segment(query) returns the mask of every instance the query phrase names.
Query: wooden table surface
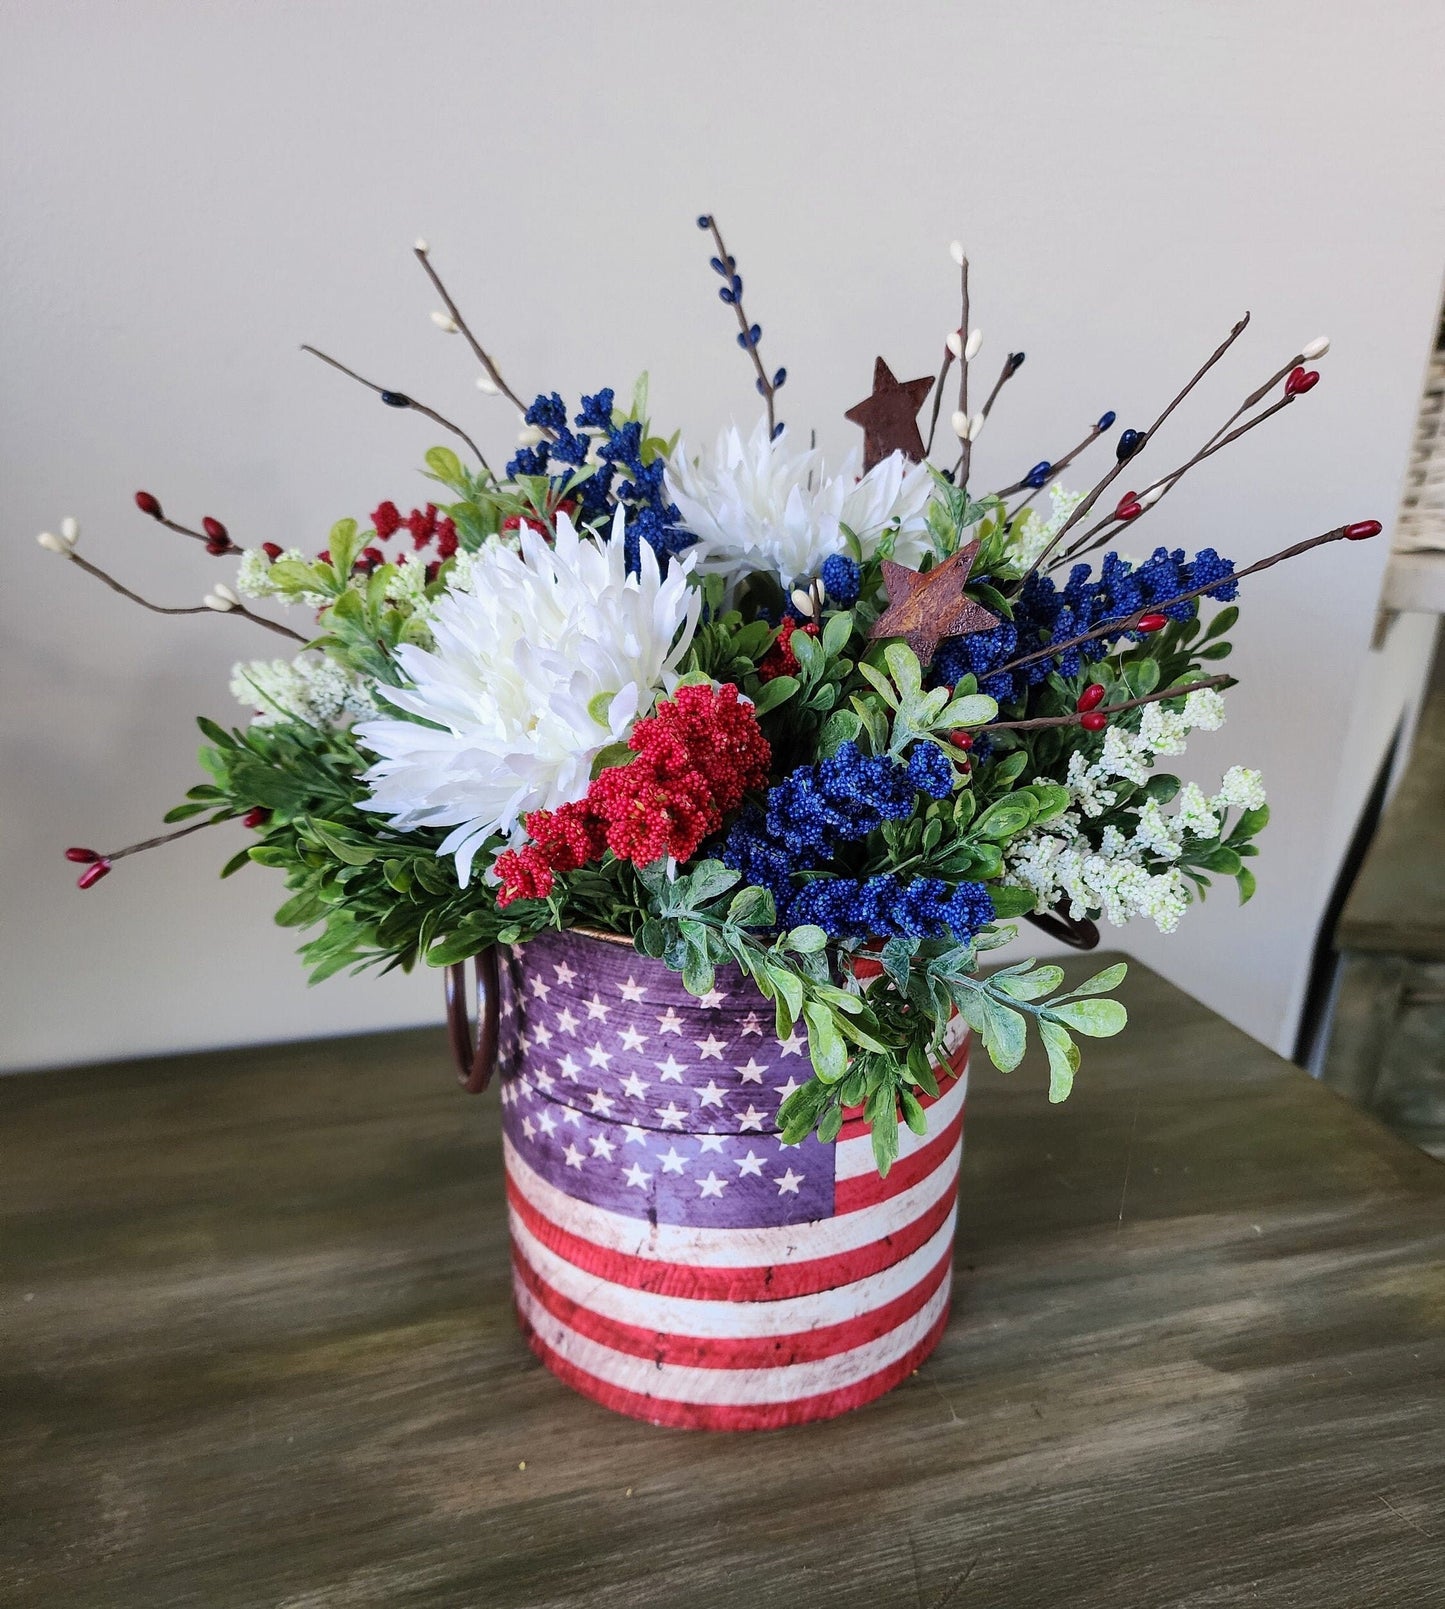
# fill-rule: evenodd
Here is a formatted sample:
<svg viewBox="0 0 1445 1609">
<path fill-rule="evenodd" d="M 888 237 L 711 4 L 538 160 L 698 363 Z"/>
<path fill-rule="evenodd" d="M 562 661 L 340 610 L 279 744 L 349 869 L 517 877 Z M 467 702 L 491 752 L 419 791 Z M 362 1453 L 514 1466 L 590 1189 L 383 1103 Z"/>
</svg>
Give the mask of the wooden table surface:
<svg viewBox="0 0 1445 1609">
<path fill-rule="evenodd" d="M 1125 986 L 1135 1021 L 1123 1040 L 1092 1046 L 1072 1101 L 1050 1109 L 1038 1069 L 979 1073 L 971 1090 L 954 1318 L 935 1357 L 884 1401 L 823 1426 L 732 1437 L 655 1429 L 616 1417 L 567 1392 L 525 1350 L 511 1315 L 495 1099 L 456 1092 L 438 1033 L 406 1033 L 1 1079 L 0 1603 L 49 1606 L 510 1606 L 1001 1609 L 1236 1605 L 1427 1609 L 1445 1602 L 1445 1170 L 1143 968 Z"/>
</svg>

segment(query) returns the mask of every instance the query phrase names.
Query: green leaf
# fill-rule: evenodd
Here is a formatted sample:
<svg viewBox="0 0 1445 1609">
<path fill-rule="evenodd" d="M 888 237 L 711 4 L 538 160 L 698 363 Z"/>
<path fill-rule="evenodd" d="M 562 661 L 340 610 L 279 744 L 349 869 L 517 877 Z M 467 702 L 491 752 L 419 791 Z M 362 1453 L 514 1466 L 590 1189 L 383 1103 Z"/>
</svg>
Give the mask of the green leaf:
<svg viewBox="0 0 1445 1609">
<path fill-rule="evenodd" d="M 1006 797 L 994 804 L 979 817 L 973 828 L 973 834 L 1000 842 L 1010 839 L 1028 828 L 1032 819 L 1032 812 L 1028 807 Z"/>
<path fill-rule="evenodd" d="M 827 945 L 827 934 L 822 927 L 812 924 L 802 924 L 792 929 L 787 936 L 788 947 L 802 954 L 810 954 L 822 951 Z"/>
<path fill-rule="evenodd" d="M 461 463 L 456 453 L 447 447 L 437 446 L 428 450 L 425 455 L 425 461 L 430 471 L 437 479 L 450 487 L 460 490 L 466 485 Z"/>
<path fill-rule="evenodd" d="M 1050 1103 L 1060 1103 L 1068 1097 L 1080 1063 L 1080 1052 L 1065 1028 L 1047 1018 L 1039 1018 L 1039 1031 L 1048 1056 L 1050 1074 L 1049 1097 Z"/>
<path fill-rule="evenodd" d="M 1242 905 L 1252 898 L 1257 888 L 1257 881 L 1254 874 L 1247 868 L 1242 867 L 1235 875 L 1239 893 L 1239 903 Z"/>
<path fill-rule="evenodd" d="M 1110 1037 L 1120 1032 L 1127 1023 L 1127 1011 L 1118 1000 L 1103 998 L 1093 998 L 1066 1002 L 1048 1008 L 1051 1015 L 1077 1031 L 1090 1037 Z"/>
<path fill-rule="evenodd" d="M 1037 903 L 1037 897 L 1032 891 L 1025 888 L 1005 885 L 996 885 L 989 889 L 996 916 L 1002 919 L 1026 914 L 1034 909 Z"/>
<path fill-rule="evenodd" d="M 987 1001 L 983 1032 L 985 1048 L 994 1064 L 1001 1071 L 1008 1072 L 1014 1070 L 1022 1059 L 1026 1049 L 1027 1039 L 1025 1020 L 1021 1014 L 992 1001 Z"/>
<path fill-rule="evenodd" d="M 796 677 L 789 675 L 780 675 L 761 685 L 754 699 L 756 716 L 762 716 L 781 705 L 797 693 L 801 684 Z"/>
<path fill-rule="evenodd" d="M 768 967 L 768 977 L 776 990 L 781 1006 L 788 1012 L 787 1021 L 789 1026 L 797 1020 L 803 1010 L 804 990 L 802 981 L 792 972 L 782 965 Z"/>
<path fill-rule="evenodd" d="M 825 1007 L 809 1001 L 802 1009 L 807 1028 L 811 1061 L 817 1076 L 826 1083 L 834 1083 L 842 1078 L 847 1068 L 847 1049 L 834 1016 Z"/>
<path fill-rule="evenodd" d="M 1094 995 L 1110 992 L 1119 985 L 1127 974 L 1128 962 L 1119 962 L 1097 973 L 1070 991 L 1070 995 L 1079 996 Z"/>
<path fill-rule="evenodd" d="M 920 1136 L 925 1135 L 928 1127 L 926 1113 L 915 1094 L 905 1086 L 898 1090 L 899 1101 L 902 1107 L 904 1119 L 911 1131 Z"/>
<path fill-rule="evenodd" d="M 998 706 L 995 700 L 983 694 L 972 694 L 954 698 L 939 715 L 938 722 L 939 727 L 974 727 L 983 725 L 995 719 L 998 713 Z"/>
<path fill-rule="evenodd" d="M 898 1154 L 899 1144 L 896 1118 L 891 1110 L 887 1114 L 874 1120 L 872 1128 L 872 1148 L 879 1175 L 885 1178 Z"/>
<path fill-rule="evenodd" d="M 1214 617 L 1205 631 L 1201 640 L 1207 642 L 1223 635 L 1235 625 L 1239 617 L 1239 608 L 1231 603 L 1219 611 Z"/>
<path fill-rule="evenodd" d="M 689 891 L 694 902 L 700 905 L 716 897 L 735 885 L 740 879 L 740 873 L 725 866 L 720 861 L 709 859 L 699 863 L 687 880 Z"/>
<path fill-rule="evenodd" d="M 884 650 L 884 660 L 903 699 L 917 698 L 922 693 L 922 669 L 916 654 L 907 644 L 895 641 L 888 643 Z"/>
<path fill-rule="evenodd" d="M 995 988 L 1015 999 L 1026 1001 L 1033 1001 L 1054 991 L 1063 980 L 1063 970 L 1055 965 L 1044 965 L 1031 972 L 1010 976 L 995 975 L 992 981 Z"/>
<path fill-rule="evenodd" d="M 727 921 L 738 926 L 771 927 L 776 919 L 774 899 L 768 890 L 754 886 L 741 889 L 733 898 L 728 908 Z"/>
<path fill-rule="evenodd" d="M 824 626 L 821 640 L 826 657 L 835 658 L 842 653 L 852 635 L 853 621 L 852 613 L 842 612 L 831 616 Z"/>
<path fill-rule="evenodd" d="M 1202 660 L 1217 661 L 1228 657 L 1232 652 L 1232 645 L 1227 642 L 1217 642 L 1201 650 L 1197 656 Z"/>
</svg>

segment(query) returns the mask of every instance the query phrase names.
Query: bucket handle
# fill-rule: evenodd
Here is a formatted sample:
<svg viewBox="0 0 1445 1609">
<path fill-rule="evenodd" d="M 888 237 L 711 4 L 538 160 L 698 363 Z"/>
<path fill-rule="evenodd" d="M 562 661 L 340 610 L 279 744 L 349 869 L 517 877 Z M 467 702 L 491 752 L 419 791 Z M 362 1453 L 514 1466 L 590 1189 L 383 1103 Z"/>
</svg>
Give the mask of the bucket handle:
<svg viewBox="0 0 1445 1609">
<path fill-rule="evenodd" d="M 450 965 L 445 970 L 444 981 L 449 1038 L 459 1081 L 466 1093 L 477 1094 L 487 1089 L 496 1067 L 499 1025 L 499 971 L 496 948 L 490 946 L 473 959 L 477 998 L 477 1020 L 475 1043 L 468 1011 L 465 961 Z"/>
</svg>

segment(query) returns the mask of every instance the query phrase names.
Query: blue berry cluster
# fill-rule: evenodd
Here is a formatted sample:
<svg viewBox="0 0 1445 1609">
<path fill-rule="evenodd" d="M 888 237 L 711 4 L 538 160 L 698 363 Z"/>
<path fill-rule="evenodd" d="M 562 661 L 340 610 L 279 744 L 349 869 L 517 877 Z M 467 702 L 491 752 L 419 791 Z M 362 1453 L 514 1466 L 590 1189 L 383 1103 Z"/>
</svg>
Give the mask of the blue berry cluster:
<svg viewBox="0 0 1445 1609">
<path fill-rule="evenodd" d="M 1114 618 L 1122 620 L 1152 606 L 1172 620 L 1187 621 L 1193 617 L 1197 601 L 1170 602 L 1183 592 L 1206 585 L 1208 596 L 1227 602 L 1237 594 L 1233 563 L 1207 547 L 1186 564 L 1184 550 L 1159 548 L 1137 568 L 1114 552 L 1105 556 L 1096 580 L 1088 564 L 1075 564 L 1062 591 L 1048 576 L 1035 572 L 1015 602 L 1013 621 L 943 644 L 934 660 L 934 678 L 951 686 L 969 672 L 978 678 L 980 690 L 1003 703 L 1023 697 L 1028 686 L 1041 682 L 1055 669 L 1065 677 L 1077 676 L 1085 664 L 1104 658 L 1123 635 L 1138 641 L 1139 633 L 1109 632 L 1054 657 L 1041 659 L 1016 671 L 999 671 L 1007 661 L 1092 630 Z"/>
<path fill-rule="evenodd" d="M 838 608 L 851 608 L 859 596 L 861 584 L 861 570 L 859 565 L 846 555 L 834 554 L 825 559 L 820 571 L 820 577 L 827 595 Z"/>
<path fill-rule="evenodd" d="M 842 877 L 821 878 L 806 883 L 792 899 L 787 919 L 793 924 L 813 923 L 837 938 L 970 938 L 995 918 L 994 906 L 985 883 L 967 882 L 952 886 L 936 879 L 922 878 L 908 882 L 891 873 L 860 880 Z"/>
<path fill-rule="evenodd" d="M 993 908 L 983 884 L 961 884 L 955 889 L 933 878 L 905 882 L 891 874 L 862 879 L 826 876 L 797 885 L 797 873 L 824 870 L 842 845 L 863 840 L 886 820 L 904 820 L 913 813 L 919 791 L 938 799 L 951 793 L 955 779 L 946 755 L 933 743 L 919 743 L 905 767 L 886 757 L 864 756 L 850 741 L 828 760 L 799 768 L 769 791 L 765 809 L 751 808 L 730 829 L 719 853 L 724 863 L 773 894 L 780 926 L 816 923 L 833 937 L 968 936 L 992 919 Z"/>
<path fill-rule="evenodd" d="M 569 423 L 566 407 L 558 393 L 538 395 L 524 416 L 527 423 L 552 432 L 551 439 L 518 450 L 507 466 L 508 475 L 546 475 L 560 494 L 572 471 L 582 469 L 595 442 L 602 464 L 569 493 L 578 501 L 580 521 L 606 531 L 613 510 L 620 503 L 626 511 L 627 566 L 634 571 L 639 567 L 640 542 L 646 540 L 663 562 L 690 546 L 695 538 L 680 525 L 680 511 L 666 499 L 663 459 L 645 465 L 641 456 L 643 426 L 635 419 L 613 426 L 614 389 L 604 388 L 594 395 L 582 397 L 579 410 Z"/>
</svg>

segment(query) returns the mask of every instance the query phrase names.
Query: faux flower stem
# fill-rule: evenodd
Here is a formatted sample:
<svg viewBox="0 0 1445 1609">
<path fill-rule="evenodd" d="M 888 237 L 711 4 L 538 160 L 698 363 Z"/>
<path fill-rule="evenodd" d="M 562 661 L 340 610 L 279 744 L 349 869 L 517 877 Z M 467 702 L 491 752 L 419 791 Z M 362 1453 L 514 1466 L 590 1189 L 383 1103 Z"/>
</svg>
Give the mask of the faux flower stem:
<svg viewBox="0 0 1445 1609">
<path fill-rule="evenodd" d="M 489 475 L 493 473 L 481 449 L 462 428 L 429 407 L 415 400 L 405 393 L 396 392 L 366 378 L 331 356 L 304 342 L 301 349 L 342 373 L 372 391 L 384 400 L 400 398 L 400 402 L 391 405 L 405 407 L 426 417 L 465 442 Z"/>
<path fill-rule="evenodd" d="M 1117 617 L 1091 630 L 1007 662 L 989 673 L 998 674 L 1017 669 L 1042 659 L 1055 657 L 1079 645 L 1103 636 L 1112 636 L 1128 632 L 1146 615 L 1167 611 L 1173 605 L 1198 597 L 1232 581 L 1236 582 L 1324 544 L 1346 538 L 1349 527 L 1341 526 L 1287 548 L 1225 578 L 1219 578 L 1147 605 L 1127 616 Z"/>
<path fill-rule="evenodd" d="M 1049 473 L 1045 485 L 1055 480 L 1062 471 L 1069 467 L 1076 458 L 1099 438 L 1109 426 L 1103 426 L 1097 422 L 1079 443 L 1059 459 L 1050 461 Z M 1028 488 L 1030 495 L 1012 512 L 1016 516 L 1044 487 L 1030 487 L 1029 479 L 1025 478 L 999 490 L 994 495 L 1002 500 Z"/>
<path fill-rule="evenodd" d="M 1072 712 L 1066 715 L 989 723 L 983 730 L 1030 730 L 1077 725 L 1083 721 L 1085 714 L 1090 713 L 1111 717 L 1135 708 L 1169 699 L 1184 697 L 1193 692 L 1236 685 L 1234 677 L 1222 674 L 1156 692 L 1111 706 L 1100 705 L 1094 712 Z"/>
<path fill-rule="evenodd" d="M 960 292 L 961 296 L 960 339 L 967 343 L 970 332 L 970 308 L 969 263 L 967 256 L 963 255 L 960 262 Z M 968 349 L 966 343 L 958 360 L 960 370 L 958 400 L 958 411 L 965 419 L 969 418 L 968 405 L 968 380 L 969 366 Z M 960 452 L 955 471 L 956 485 L 966 488 L 971 467 L 972 439 L 966 435 L 960 442 Z"/>
<path fill-rule="evenodd" d="M 1015 361 L 1016 355 L 1011 352 L 1006 355 L 1004 363 L 997 378 L 986 399 L 981 410 L 983 416 L 986 420 L 991 412 L 993 406 L 1004 386 L 1013 376 L 1021 365 Z"/>
<path fill-rule="evenodd" d="M 1117 459 L 1112 467 L 1079 504 L 1013 588 L 1011 595 L 1016 596 L 1071 529 L 1082 522 L 1102 494 L 1133 459 L 1126 457 Z M 1224 340 L 1169 403 L 1144 433 L 1146 446 L 1158 430 L 1205 376 L 1223 357 L 1248 325 L 1250 316 L 1246 311 Z"/>
<path fill-rule="evenodd" d="M 183 615 L 212 614 L 216 612 L 206 604 L 187 606 L 167 606 L 156 604 L 125 586 L 102 569 L 73 551 L 64 556 L 116 592 L 151 612 L 171 616 Z M 302 643 L 310 640 L 281 623 L 252 612 L 243 604 L 237 603 L 224 613 L 234 614 L 250 620 L 274 632 Z"/>
<path fill-rule="evenodd" d="M 185 826 L 174 831 L 134 843 L 117 850 L 105 852 L 99 859 L 111 862 L 164 845 L 232 818 L 228 815 L 213 817 Z"/>
<path fill-rule="evenodd" d="M 942 364 L 934 387 L 929 429 L 924 451 L 925 460 L 931 452 L 941 409 L 943 390 L 953 362 L 952 350 L 945 346 Z"/>
<path fill-rule="evenodd" d="M 731 303 L 739 323 L 745 346 L 755 369 L 759 388 L 764 398 L 770 437 L 776 432 L 774 386 L 762 362 L 755 343 L 747 338 L 752 328 L 739 295 Z M 731 262 L 714 215 L 708 213 L 708 228 L 714 241 L 719 259 L 725 264 Z"/>
<path fill-rule="evenodd" d="M 430 260 L 428 250 L 419 245 L 414 248 L 414 253 L 443 302 L 448 313 L 497 390 L 516 406 L 524 414 L 528 406 L 507 383 L 494 361 L 477 340 Z"/>
</svg>

